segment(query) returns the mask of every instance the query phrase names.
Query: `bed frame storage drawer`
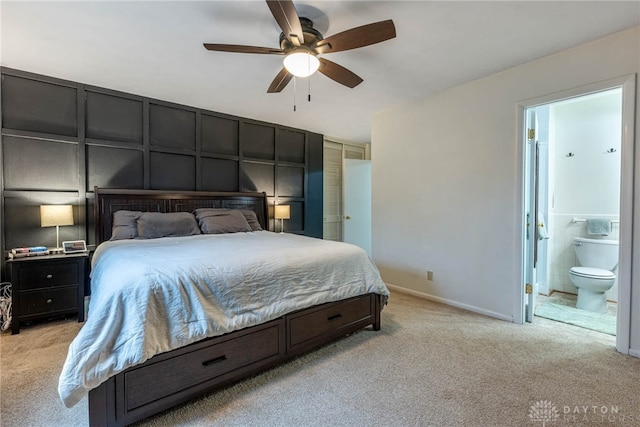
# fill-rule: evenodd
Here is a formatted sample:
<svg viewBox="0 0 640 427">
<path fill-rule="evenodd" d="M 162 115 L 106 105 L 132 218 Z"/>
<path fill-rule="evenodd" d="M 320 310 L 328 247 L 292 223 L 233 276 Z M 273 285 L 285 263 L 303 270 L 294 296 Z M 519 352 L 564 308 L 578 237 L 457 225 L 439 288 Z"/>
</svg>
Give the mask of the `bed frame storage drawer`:
<svg viewBox="0 0 640 427">
<path fill-rule="evenodd" d="M 315 345 L 316 341 L 330 339 L 339 335 L 344 335 L 350 332 L 344 329 L 359 329 L 364 325 L 371 324 L 374 313 L 374 301 L 373 293 L 349 299 L 341 302 L 321 305 L 313 309 L 304 311 L 287 316 L 288 326 L 288 349 L 303 350 L 309 345 Z"/>
<path fill-rule="evenodd" d="M 132 367 L 110 378 L 89 393 L 89 419 L 91 427 L 114 426 L 124 426 L 156 414 L 169 408 L 262 371 L 369 325 L 375 330 L 380 330 L 381 298 L 374 294 L 368 294 L 340 301 L 328 303 L 291 313 L 271 322 L 202 341 L 158 355 L 141 365 Z M 205 368 L 203 363 L 212 368 L 210 373 L 204 374 Z"/>
<path fill-rule="evenodd" d="M 220 386 L 245 373 L 249 375 L 281 360 L 285 353 L 285 323 L 282 318 L 256 327 L 231 333 L 194 344 L 188 347 L 192 351 L 185 351 L 176 355 L 169 353 L 160 354 L 141 365 L 129 369 L 116 377 L 115 387 L 118 404 L 119 418 L 129 423 L 157 412 L 156 406 L 166 405 L 168 401 L 173 405 L 191 398 L 194 393 Z"/>
</svg>

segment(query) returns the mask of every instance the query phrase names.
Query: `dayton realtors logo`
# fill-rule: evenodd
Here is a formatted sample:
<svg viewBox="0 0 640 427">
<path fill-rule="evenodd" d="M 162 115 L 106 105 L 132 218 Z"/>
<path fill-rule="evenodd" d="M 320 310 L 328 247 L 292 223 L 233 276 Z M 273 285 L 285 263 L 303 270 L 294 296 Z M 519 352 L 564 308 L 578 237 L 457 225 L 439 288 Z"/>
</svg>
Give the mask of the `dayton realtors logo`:
<svg viewBox="0 0 640 427">
<path fill-rule="evenodd" d="M 532 422 L 541 422 L 543 427 L 550 423 L 554 423 L 558 421 L 583 424 L 588 423 L 632 423 L 640 421 L 640 415 L 622 414 L 618 406 L 604 405 L 566 405 L 558 407 L 551 401 L 544 400 L 536 402 L 529 408 L 529 417 Z"/>
</svg>

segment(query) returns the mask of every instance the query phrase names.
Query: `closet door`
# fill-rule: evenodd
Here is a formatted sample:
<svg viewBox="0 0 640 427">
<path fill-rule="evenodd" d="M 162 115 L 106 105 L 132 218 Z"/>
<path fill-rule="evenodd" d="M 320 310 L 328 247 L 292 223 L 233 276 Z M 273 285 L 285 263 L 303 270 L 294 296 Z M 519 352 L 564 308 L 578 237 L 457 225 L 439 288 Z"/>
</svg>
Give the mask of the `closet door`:
<svg viewBox="0 0 640 427">
<path fill-rule="evenodd" d="M 342 144 L 324 141 L 324 157 L 323 172 L 324 188 L 323 219 L 323 238 L 327 240 L 342 241 L 342 170 L 343 148 Z"/>
<path fill-rule="evenodd" d="M 344 195 L 343 191 L 344 167 L 343 161 L 346 159 L 361 160 L 367 160 L 367 145 L 363 144 L 357 144 L 341 143 L 328 140 L 324 140 L 324 156 L 323 173 L 324 187 L 323 220 L 323 239 L 328 240 L 343 241 L 344 235 L 343 220 L 344 222 Z"/>
</svg>

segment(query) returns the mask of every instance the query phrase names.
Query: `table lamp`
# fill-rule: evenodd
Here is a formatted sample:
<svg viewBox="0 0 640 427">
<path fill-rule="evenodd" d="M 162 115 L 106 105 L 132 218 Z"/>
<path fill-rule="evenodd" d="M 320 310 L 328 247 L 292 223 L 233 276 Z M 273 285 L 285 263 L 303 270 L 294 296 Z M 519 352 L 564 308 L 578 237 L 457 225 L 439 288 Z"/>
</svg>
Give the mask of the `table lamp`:
<svg viewBox="0 0 640 427">
<path fill-rule="evenodd" d="M 275 212 L 274 216 L 276 220 L 280 219 L 281 225 L 281 229 L 280 233 L 284 233 L 284 227 L 283 223 L 284 219 L 290 219 L 290 206 L 288 205 L 276 205 L 275 208 Z"/>
<path fill-rule="evenodd" d="M 61 252 L 59 237 L 59 226 L 63 226 L 74 225 L 73 214 L 73 209 L 72 205 L 40 205 L 41 227 L 45 227 L 56 226 L 56 245 L 55 252 Z"/>
</svg>

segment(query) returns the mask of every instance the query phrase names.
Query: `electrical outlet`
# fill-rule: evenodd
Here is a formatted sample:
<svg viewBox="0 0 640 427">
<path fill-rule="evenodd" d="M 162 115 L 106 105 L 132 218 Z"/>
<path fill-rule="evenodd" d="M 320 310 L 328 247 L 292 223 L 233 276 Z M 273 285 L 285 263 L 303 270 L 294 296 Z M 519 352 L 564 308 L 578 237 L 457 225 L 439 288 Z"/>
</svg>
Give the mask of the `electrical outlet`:
<svg viewBox="0 0 640 427">
<path fill-rule="evenodd" d="M 427 280 L 429 281 L 433 281 L 433 271 L 427 271 Z"/>
</svg>

